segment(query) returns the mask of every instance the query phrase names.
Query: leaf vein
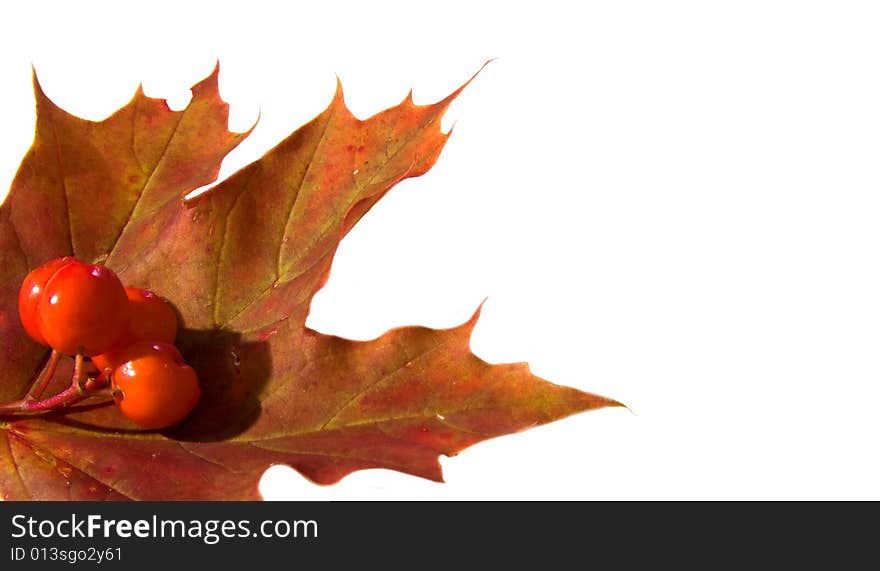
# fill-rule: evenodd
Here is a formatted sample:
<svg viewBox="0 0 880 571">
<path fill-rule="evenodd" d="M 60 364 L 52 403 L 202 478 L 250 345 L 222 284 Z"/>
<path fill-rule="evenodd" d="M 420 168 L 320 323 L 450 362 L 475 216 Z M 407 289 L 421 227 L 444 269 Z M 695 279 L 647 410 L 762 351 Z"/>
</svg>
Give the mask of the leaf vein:
<svg viewBox="0 0 880 571">
<path fill-rule="evenodd" d="M 331 105 L 327 118 L 322 128 L 321 134 L 312 151 L 302 177 L 298 183 L 295 193 L 288 209 L 284 217 L 285 223 L 278 241 L 278 248 L 276 259 L 275 281 L 280 280 L 281 274 L 281 257 L 283 248 L 284 240 L 291 217 L 298 200 L 304 184 L 310 173 L 319 150 L 324 143 L 329 126 L 332 121 L 337 107 Z"/>
<path fill-rule="evenodd" d="M 307 273 L 319 264 L 338 247 L 342 237 L 334 243 L 329 244 L 325 250 L 310 264 L 291 276 L 287 276 L 282 280 L 280 274 L 280 263 L 281 249 L 283 245 L 283 233 L 282 238 L 279 242 L 276 276 L 275 283 L 256 292 L 252 298 L 226 320 L 221 326 L 226 326 L 273 289 L 276 285 L 289 282 L 299 278 Z M 360 196 L 360 191 L 371 186 L 378 177 L 384 167 L 398 155 L 412 140 L 418 136 L 414 134 L 399 145 L 392 154 L 385 153 L 385 161 L 378 165 L 368 180 L 362 184 L 356 185 L 355 193 L 358 197 L 345 210 L 340 220 L 344 220 L 353 205 L 362 200 L 370 198 L 370 196 Z M 312 242 L 312 246 L 323 238 L 333 229 L 341 226 L 328 225 Z M 286 217 L 288 222 L 305 179 L 305 173 Z M 400 180 L 405 179 L 417 161 L 413 161 L 406 171 L 401 175 Z M 319 144 L 315 148 L 309 163 L 310 169 Z M 264 326 L 260 325 L 251 329 L 243 330 L 246 332 Z M 323 141 L 326 124 L 319 143 Z"/>
<path fill-rule="evenodd" d="M 410 359 L 408 359 L 392 371 L 378 378 L 372 382 L 356 391 L 343 405 L 322 424 L 320 430 L 324 430 L 357 400 L 376 389 L 387 381 L 394 378 L 402 370 L 412 365 L 412 363 L 422 360 L 427 356 L 433 353 L 438 349 L 448 344 L 448 341 L 438 342 L 435 346 Z"/>
<path fill-rule="evenodd" d="M 15 473 L 24 491 L 30 498 L 35 499 L 35 497 L 25 482 L 21 474 L 17 459 L 16 460 L 14 449 L 13 451 L 11 440 L 12 434 L 9 430 L 5 430 L 7 448 L 9 452 L 10 459 L 13 465 Z"/>
<path fill-rule="evenodd" d="M 233 474 L 242 475 L 246 473 L 239 470 L 235 470 L 230 467 L 204 455 L 199 453 L 192 449 L 186 447 L 181 441 L 176 441 L 176 444 L 185 452 L 199 459 L 200 460 L 223 469 Z"/>
<path fill-rule="evenodd" d="M 95 482 L 111 489 L 128 500 L 134 500 L 133 496 L 123 493 L 117 489 L 115 483 L 109 483 L 88 472 L 85 468 L 80 467 L 56 456 L 52 451 L 44 447 L 40 446 L 31 440 L 26 439 L 20 434 L 16 434 L 15 437 L 25 442 L 27 447 L 35 451 L 38 450 L 82 474 Z M 33 452 L 35 456 L 37 454 Z"/>
<path fill-rule="evenodd" d="M 330 430 L 342 430 L 348 428 L 358 427 L 375 424 L 380 425 L 383 423 L 406 420 L 425 419 L 434 419 L 453 428 L 466 432 L 476 434 L 490 435 L 491 433 L 477 431 L 465 428 L 437 417 L 438 413 L 444 416 L 451 416 L 462 412 L 474 410 L 492 410 L 492 407 L 476 407 L 465 406 L 456 409 L 424 412 L 422 413 L 362 420 L 353 422 L 347 424 Z"/>
<path fill-rule="evenodd" d="M 381 459 L 334 453 L 323 451 L 314 451 L 279 448 L 274 448 L 270 446 L 262 445 L 256 442 L 247 442 L 248 445 L 261 450 L 275 453 L 336 458 L 347 460 L 354 460 L 377 466 L 389 466 L 404 472 L 412 472 L 412 467 L 402 463 L 388 461 Z M 434 451 L 434 449 L 414 444 L 416 446 Z"/>
<path fill-rule="evenodd" d="M 223 219 L 223 232 L 221 236 L 221 244 L 218 250 L 215 275 L 213 302 L 213 323 L 216 328 L 220 319 L 220 309 L 219 296 L 220 298 L 221 263 L 223 255 L 228 243 L 229 223 L 229 219 L 238 205 L 241 198 L 250 188 L 253 178 L 257 170 L 256 163 L 250 170 L 247 181 L 235 197 L 232 204 Z"/>
<path fill-rule="evenodd" d="M 64 208 L 67 218 L 68 238 L 71 252 L 75 257 L 76 253 L 74 246 L 72 222 L 72 215 L 70 209 L 70 204 L 64 171 L 62 158 L 60 141 L 58 137 L 55 119 L 51 112 L 49 114 L 49 121 L 52 127 L 53 136 L 55 140 L 56 158 L 57 158 L 59 178 L 61 182 L 63 195 L 65 204 Z"/>
<path fill-rule="evenodd" d="M 138 192 L 137 198 L 132 206 L 124 223 L 114 239 L 110 250 L 108 253 L 108 258 L 113 254 L 117 246 L 125 231 L 131 223 L 135 213 L 147 189 L 157 172 L 179 130 L 179 127 L 190 106 L 189 104 L 183 111 L 179 113 L 178 118 L 170 135 L 166 141 L 160 154 L 149 175 Z M 140 166 L 140 160 L 134 151 L 134 145 L 132 145 L 132 150 L 136 160 Z M 134 123 L 132 126 L 132 139 L 134 136 Z"/>
</svg>

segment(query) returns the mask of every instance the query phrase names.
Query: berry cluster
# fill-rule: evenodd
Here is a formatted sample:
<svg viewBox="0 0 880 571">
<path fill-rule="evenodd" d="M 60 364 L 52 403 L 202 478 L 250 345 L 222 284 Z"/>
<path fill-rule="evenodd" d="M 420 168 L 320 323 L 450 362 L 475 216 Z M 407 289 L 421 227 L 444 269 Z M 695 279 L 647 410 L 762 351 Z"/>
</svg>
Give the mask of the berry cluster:
<svg viewBox="0 0 880 571">
<path fill-rule="evenodd" d="M 180 421 L 192 411 L 201 395 L 196 374 L 173 344 L 178 328 L 176 313 L 163 299 L 148 290 L 124 286 L 115 273 L 105 266 L 85 263 L 73 257 L 64 257 L 48 261 L 31 271 L 23 280 L 18 299 L 20 319 L 25 330 L 34 340 L 53 349 L 53 358 L 58 354 L 75 356 L 79 365 L 87 356 L 102 374 L 90 381 L 92 390 L 109 380 L 116 405 L 125 416 L 143 428 L 154 429 L 166 428 Z"/>
</svg>

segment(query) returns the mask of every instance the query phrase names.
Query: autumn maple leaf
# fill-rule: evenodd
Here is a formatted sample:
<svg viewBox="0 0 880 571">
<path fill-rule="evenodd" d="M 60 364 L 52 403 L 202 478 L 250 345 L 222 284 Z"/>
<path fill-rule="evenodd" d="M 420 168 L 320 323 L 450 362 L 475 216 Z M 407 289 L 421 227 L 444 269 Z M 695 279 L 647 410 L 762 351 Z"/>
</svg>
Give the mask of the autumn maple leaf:
<svg viewBox="0 0 880 571">
<path fill-rule="evenodd" d="M 227 131 L 228 107 L 218 96 L 217 70 L 194 87 L 192 101 L 178 113 L 138 90 L 132 101 L 103 121 L 92 122 L 70 115 L 49 101 L 36 80 L 37 133 L 0 211 L 0 343 L 3 367 L 0 400 L 21 398 L 45 359 L 45 349 L 27 338 L 17 318 L 16 294 L 26 272 L 48 259 L 68 254 L 113 268 L 125 284 L 150 289 L 172 302 L 183 324 L 176 343 L 199 377 L 204 397 L 191 417 L 170 431 L 144 431 L 129 423 L 112 405 L 80 405 L 62 414 L 0 417 L 0 490 L 4 499 L 213 500 L 259 499 L 257 483 L 268 465 L 288 464 L 315 482 L 327 485 L 360 468 L 387 468 L 438 481 L 442 479 L 439 455 L 453 455 L 478 441 L 545 423 L 585 410 L 618 405 L 616 401 L 547 382 L 532 375 L 525 364 L 490 365 L 470 353 L 469 338 L 479 312 L 460 327 L 442 330 L 403 326 L 370 341 L 354 341 L 315 332 L 304 326 L 313 296 L 324 284 L 340 240 L 389 189 L 405 178 L 423 175 L 435 162 L 449 135 L 441 132 L 440 117 L 464 86 L 432 105 L 414 105 L 409 95 L 401 104 L 361 121 L 346 108 L 340 86 L 327 109 L 256 161 L 201 195 L 185 201 L 186 193 L 215 181 L 222 158 L 247 136 Z"/>
</svg>

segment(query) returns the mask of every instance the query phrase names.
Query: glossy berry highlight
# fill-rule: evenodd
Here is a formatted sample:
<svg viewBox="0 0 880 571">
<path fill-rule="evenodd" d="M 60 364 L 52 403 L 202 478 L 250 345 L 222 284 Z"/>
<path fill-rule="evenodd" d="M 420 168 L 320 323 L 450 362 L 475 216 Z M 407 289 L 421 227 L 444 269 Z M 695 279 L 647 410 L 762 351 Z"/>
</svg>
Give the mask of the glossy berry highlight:
<svg viewBox="0 0 880 571">
<path fill-rule="evenodd" d="M 121 363 L 114 369 L 111 379 L 116 405 L 123 414 L 140 427 L 153 430 L 167 428 L 183 420 L 196 406 L 201 396 L 197 375 L 191 367 L 186 364 L 178 350 L 172 344 L 161 342 L 142 342 L 127 347 L 121 355 Z"/>
<path fill-rule="evenodd" d="M 19 291 L 18 306 L 20 320 L 27 334 L 38 343 L 48 346 L 40 328 L 37 310 L 39 301 L 48 281 L 59 269 L 76 260 L 74 257 L 69 257 L 56 258 L 43 263 L 29 272 L 24 279 Z"/>
<path fill-rule="evenodd" d="M 128 299 L 122 284 L 114 272 L 105 266 L 84 263 L 79 261 L 72 261 L 56 271 L 46 284 L 37 304 L 38 327 L 48 346 L 63 354 L 74 355 L 80 352 L 87 356 L 102 353 L 110 349 L 118 342 L 128 326 L 129 314 Z"/>
</svg>

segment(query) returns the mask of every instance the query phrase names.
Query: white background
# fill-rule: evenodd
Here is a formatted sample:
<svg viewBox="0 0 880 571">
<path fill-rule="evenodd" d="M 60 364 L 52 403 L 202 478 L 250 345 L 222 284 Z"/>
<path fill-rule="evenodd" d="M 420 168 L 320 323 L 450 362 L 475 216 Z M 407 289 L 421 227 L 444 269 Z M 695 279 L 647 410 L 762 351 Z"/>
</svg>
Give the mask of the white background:
<svg viewBox="0 0 880 571">
<path fill-rule="evenodd" d="M 32 62 L 49 96 L 72 113 L 98 120 L 128 101 L 140 80 L 150 96 L 169 98 L 173 109 L 186 105 L 189 87 L 209 73 L 219 57 L 221 94 L 232 104 L 231 128 L 243 131 L 262 113 L 256 132 L 224 161 L 223 177 L 255 158 L 328 105 L 338 73 L 350 108 L 362 118 L 400 101 L 412 86 L 417 103 L 433 102 L 454 89 L 488 59 L 495 58 L 453 106 L 443 123 L 456 129 L 437 165 L 424 177 L 402 182 L 370 213 L 342 244 L 327 287 L 317 295 L 309 325 L 324 332 L 365 340 L 398 325 L 454 326 L 465 320 L 484 297 L 489 298 L 473 339 L 473 351 L 490 362 L 526 361 L 545 379 L 618 398 L 631 408 L 581 414 L 543 427 L 480 444 L 443 463 L 447 484 L 437 484 L 383 469 L 355 473 L 333 487 L 317 487 L 288 469 L 273 468 L 261 485 L 269 499 L 880 499 L 878 349 L 880 338 L 880 11 L 873 2 L 484 2 L 250 2 L 6 3 L 0 10 L 0 187 L 5 192 L 33 134 Z"/>
</svg>

